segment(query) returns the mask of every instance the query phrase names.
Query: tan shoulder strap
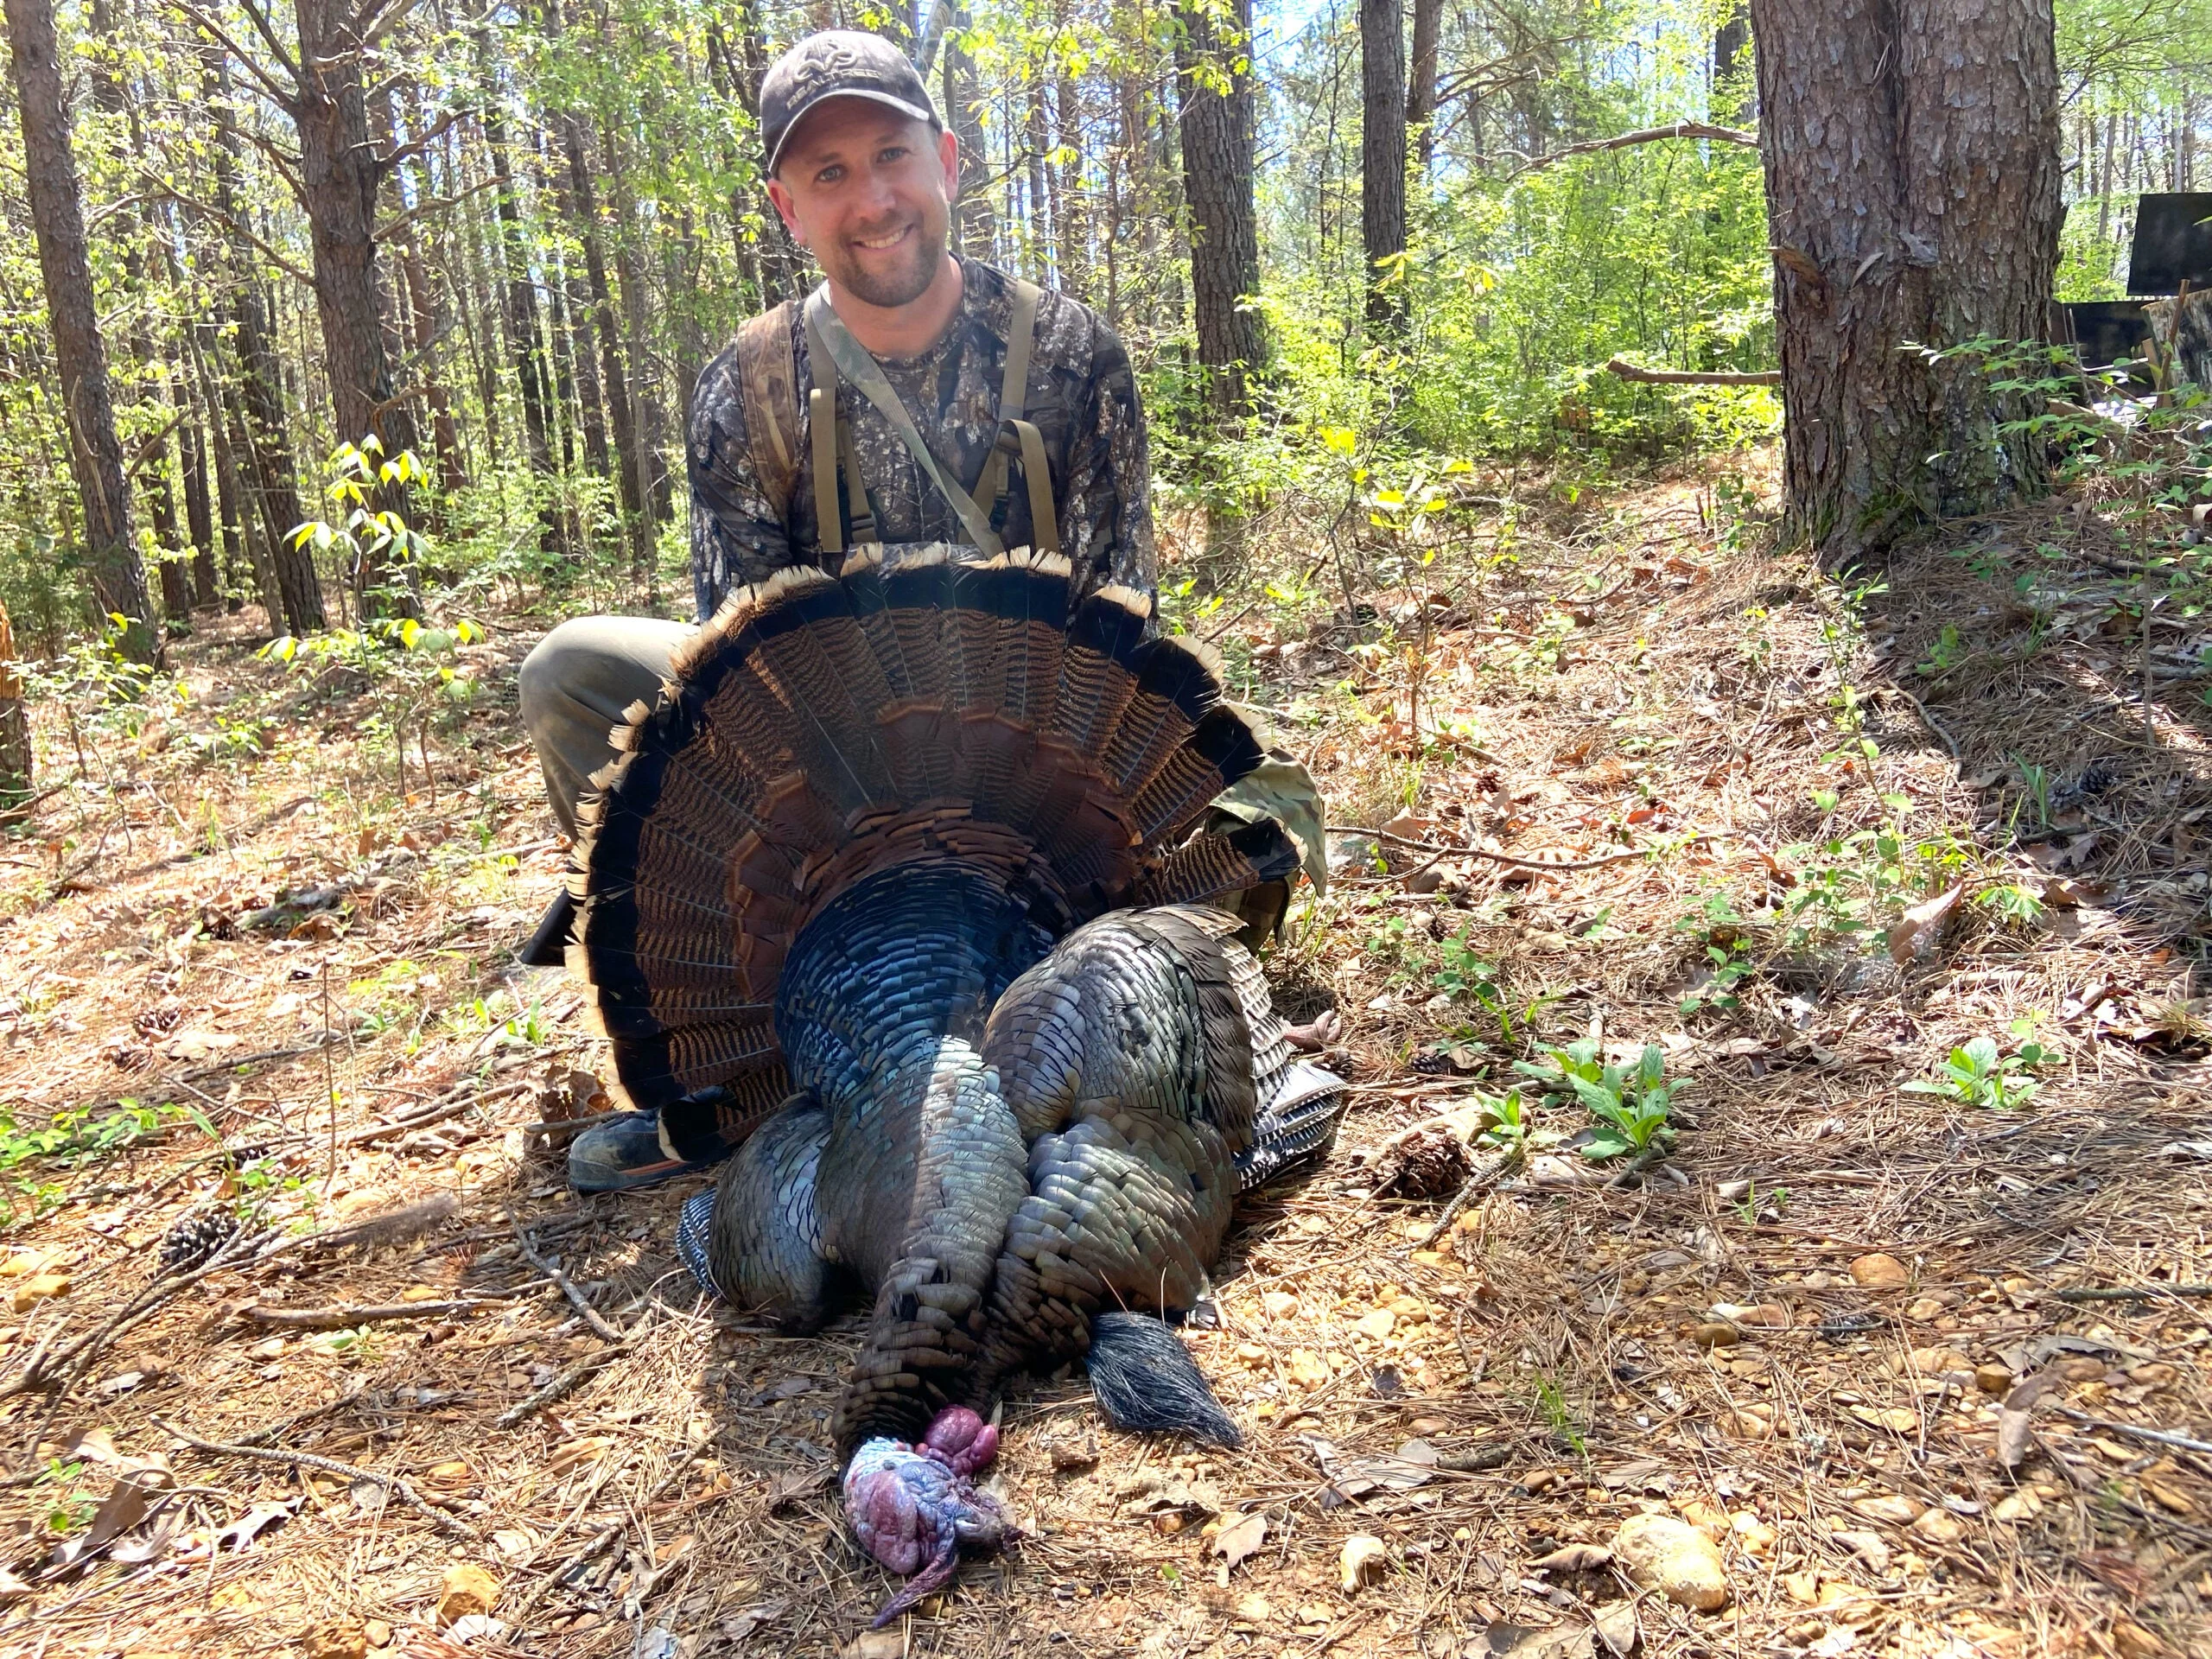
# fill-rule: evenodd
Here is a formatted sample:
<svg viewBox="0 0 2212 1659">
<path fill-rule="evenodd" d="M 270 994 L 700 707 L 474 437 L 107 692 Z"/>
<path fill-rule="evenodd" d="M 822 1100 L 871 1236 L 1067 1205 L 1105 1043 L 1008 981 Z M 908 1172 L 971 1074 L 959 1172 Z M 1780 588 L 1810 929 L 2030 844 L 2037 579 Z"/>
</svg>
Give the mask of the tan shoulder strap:
<svg viewBox="0 0 2212 1659">
<path fill-rule="evenodd" d="M 1037 285 L 1017 278 L 1011 285 L 1012 308 L 999 409 L 999 440 L 988 458 L 977 482 L 975 498 L 990 511 L 1002 497 L 1008 462 L 1008 438 L 1014 436 L 1012 423 L 1020 422 L 1025 413 L 1027 379 L 1033 353 L 1034 328 L 1042 292 Z"/>
<path fill-rule="evenodd" d="M 751 458 L 764 493 L 787 524 L 798 472 L 799 410 L 791 302 L 785 301 L 741 325 L 736 337 L 739 385 Z"/>
</svg>

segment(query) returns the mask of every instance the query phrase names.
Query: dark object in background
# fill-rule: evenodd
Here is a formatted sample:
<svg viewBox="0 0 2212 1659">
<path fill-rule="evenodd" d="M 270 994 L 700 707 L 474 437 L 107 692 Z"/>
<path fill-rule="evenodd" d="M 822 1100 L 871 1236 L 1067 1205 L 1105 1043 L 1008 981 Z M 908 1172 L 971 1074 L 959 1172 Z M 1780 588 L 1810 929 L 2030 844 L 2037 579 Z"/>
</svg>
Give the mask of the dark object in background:
<svg viewBox="0 0 2212 1659">
<path fill-rule="evenodd" d="M 2053 306 L 2053 336 L 2056 343 L 2076 345 L 2082 366 L 2088 369 L 2105 369 L 2121 359 L 2142 359 L 2152 329 L 2140 301 L 2060 302 Z"/>
<path fill-rule="evenodd" d="M 2128 292 L 2138 296 L 2179 295 L 2184 283 L 2191 289 L 2212 287 L 2212 193 L 2145 193 L 2139 197 L 2131 256 Z"/>
</svg>

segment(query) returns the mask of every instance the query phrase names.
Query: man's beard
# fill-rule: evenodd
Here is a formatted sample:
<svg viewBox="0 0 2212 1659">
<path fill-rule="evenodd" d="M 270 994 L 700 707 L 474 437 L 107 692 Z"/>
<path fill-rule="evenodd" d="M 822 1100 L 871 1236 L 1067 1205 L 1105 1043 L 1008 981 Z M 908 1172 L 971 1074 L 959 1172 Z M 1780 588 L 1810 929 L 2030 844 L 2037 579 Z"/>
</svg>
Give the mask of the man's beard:
<svg viewBox="0 0 2212 1659">
<path fill-rule="evenodd" d="M 827 271 L 840 286 L 867 304 L 881 308 L 896 308 L 918 301 L 937 278 L 946 249 L 946 223 L 932 223 L 926 214 L 915 223 L 915 233 L 908 250 L 911 257 L 887 270 L 867 269 L 849 248 L 841 242 L 836 248 L 835 269 Z"/>
</svg>

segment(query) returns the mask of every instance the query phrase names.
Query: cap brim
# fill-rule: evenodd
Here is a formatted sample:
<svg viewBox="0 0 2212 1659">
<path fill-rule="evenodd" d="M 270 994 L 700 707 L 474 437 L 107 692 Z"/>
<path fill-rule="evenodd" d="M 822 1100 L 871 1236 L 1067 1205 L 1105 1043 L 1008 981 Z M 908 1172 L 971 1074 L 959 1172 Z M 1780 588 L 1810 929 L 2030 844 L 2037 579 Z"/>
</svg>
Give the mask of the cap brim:
<svg viewBox="0 0 2212 1659">
<path fill-rule="evenodd" d="M 817 109 L 836 100 L 850 99 L 871 102 L 900 113 L 909 118 L 931 124 L 937 120 L 936 112 L 884 92 L 842 87 L 826 90 L 804 105 L 793 113 L 767 157 L 766 172 L 771 177 L 777 172 L 781 158 L 806 118 Z"/>
</svg>

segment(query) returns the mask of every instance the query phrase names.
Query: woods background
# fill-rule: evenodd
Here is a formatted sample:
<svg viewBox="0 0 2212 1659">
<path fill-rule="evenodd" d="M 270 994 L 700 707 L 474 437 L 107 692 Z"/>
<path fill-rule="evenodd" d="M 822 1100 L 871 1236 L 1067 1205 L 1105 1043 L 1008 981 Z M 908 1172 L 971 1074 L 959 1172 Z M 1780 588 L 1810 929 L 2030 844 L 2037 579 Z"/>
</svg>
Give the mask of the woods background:
<svg viewBox="0 0 2212 1659">
<path fill-rule="evenodd" d="M 297 0 L 288 14 L 250 0 L 97 0 L 88 6 L 11 0 L 10 44 L 51 16 L 99 335 L 107 354 L 129 529 L 162 626 L 176 633 L 210 607 L 266 607 L 270 632 L 303 634 L 369 604 L 411 608 L 426 578 L 465 603 L 568 585 L 580 606 L 679 607 L 684 554 L 682 426 L 694 377 L 741 318 L 811 281 L 760 188 L 753 104 L 761 67 L 790 38 L 835 22 L 908 33 L 913 20 L 869 9 L 562 0 L 470 16 L 434 0 Z M 1599 372 L 1615 353 L 1657 368 L 1758 371 L 1773 365 L 1772 269 L 1758 151 L 1719 135 L 1575 150 L 1667 123 L 1755 128 L 1748 17 L 1728 0 L 1331 0 L 1272 9 L 1053 0 L 944 16 L 931 75 L 966 154 L 958 237 L 966 251 L 1081 296 L 1123 334 L 1145 380 L 1166 518 L 1234 557 L 1251 522 L 1296 494 L 1403 509 L 1467 456 L 1539 456 L 1592 476 L 1621 461 L 1770 434 L 1780 421 L 1772 390 L 1633 385 Z M 2212 99 L 2212 5 L 2071 0 L 2059 7 L 2067 220 L 2059 297 L 2117 296 L 2135 192 L 2199 186 Z M 19 70 L 0 138 L 0 591 L 25 657 L 51 658 L 123 607 L 99 593 L 69 456 L 28 185 Z M 371 432 L 425 465 L 404 506 L 435 549 L 391 585 L 343 538 L 293 545 L 296 526 L 327 516 L 327 457 Z"/>
</svg>

